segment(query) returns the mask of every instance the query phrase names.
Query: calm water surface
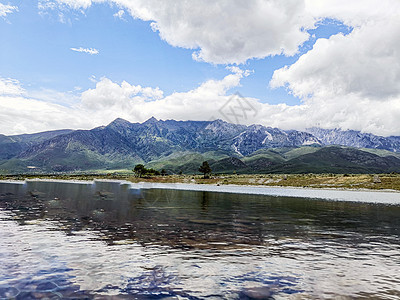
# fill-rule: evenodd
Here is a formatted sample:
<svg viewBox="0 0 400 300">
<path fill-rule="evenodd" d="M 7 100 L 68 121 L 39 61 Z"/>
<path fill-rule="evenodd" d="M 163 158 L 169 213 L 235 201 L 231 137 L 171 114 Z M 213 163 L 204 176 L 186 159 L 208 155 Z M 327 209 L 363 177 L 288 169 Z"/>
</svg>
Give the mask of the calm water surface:
<svg viewBox="0 0 400 300">
<path fill-rule="evenodd" d="M 35 299 L 39 298 L 106 299 L 112 296 L 117 299 L 384 299 L 400 299 L 400 194 L 392 194 L 390 204 L 385 203 L 386 193 L 369 193 L 368 198 L 376 197 L 376 203 L 357 201 L 328 201 L 324 199 L 181 190 L 154 188 L 140 189 L 125 183 L 96 181 L 91 183 L 29 181 L 22 183 L 0 183 L 0 298 Z"/>
</svg>

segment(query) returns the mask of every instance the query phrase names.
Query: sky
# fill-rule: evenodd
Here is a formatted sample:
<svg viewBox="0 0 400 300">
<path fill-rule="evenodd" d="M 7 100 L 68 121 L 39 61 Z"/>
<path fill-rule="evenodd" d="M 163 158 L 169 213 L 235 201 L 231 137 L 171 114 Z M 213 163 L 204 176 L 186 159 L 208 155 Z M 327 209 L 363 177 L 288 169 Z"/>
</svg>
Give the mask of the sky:
<svg viewBox="0 0 400 300">
<path fill-rule="evenodd" d="M 119 117 L 134 122 L 142 122 L 153 116 L 158 119 L 195 120 L 223 119 L 230 122 L 302 130 L 311 127 L 350 129 L 382 135 L 400 135 L 400 0 L 248 0 L 187 0 L 166 1 L 158 0 L 0 0 L 0 134 L 9 135 L 59 129 L 89 129 L 107 124 Z"/>
</svg>

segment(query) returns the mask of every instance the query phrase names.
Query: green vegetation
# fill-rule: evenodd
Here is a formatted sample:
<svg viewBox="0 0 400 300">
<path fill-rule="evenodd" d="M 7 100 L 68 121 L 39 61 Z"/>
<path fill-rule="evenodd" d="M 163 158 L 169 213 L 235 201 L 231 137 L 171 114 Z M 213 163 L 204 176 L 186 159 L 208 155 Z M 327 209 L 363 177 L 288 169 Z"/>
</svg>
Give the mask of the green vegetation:
<svg viewBox="0 0 400 300">
<path fill-rule="evenodd" d="M 145 164 L 149 167 L 160 170 L 164 169 L 170 174 L 178 174 L 181 172 L 187 174 L 193 174 L 198 172 L 199 165 L 201 165 L 203 161 L 207 161 L 211 164 L 222 159 L 230 157 L 225 152 L 212 151 L 203 153 L 183 151 L 181 152 L 175 152 L 169 155 L 156 160 L 151 161 Z"/>
<path fill-rule="evenodd" d="M 136 176 L 141 177 L 144 175 L 146 169 L 145 168 L 143 164 L 139 164 L 134 167 L 133 172 L 134 172 Z"/>
<path fill-rule="evenodd" d="M 247 156 L 230 156 L 224 153 L 210 152 L 204 153 L 184 152 L 174 154 L 154 162 L 147 164 L 158 169 L 165 168 L 171 174 L 178 174 L 182 171 L 185 174 L 198 174 L 198 167 L 203 161 L 207 161 L 215 174 L 261 174 L 303 174 L 311 173 L 360 174 L 400 172 L 400 161 L 396 157 L 400 158 L 398 154 L 383 150 L 371 151 L 366 151 L 349 147 L 332 146 L 324 147 L 315 147 L 306 146 L 292 148 L 294 147 L 263 149 L 259 150 Z"/>
<path fill-rule="evenodd" d="M 210 173 L 211 175 L 212 170 L 209 165 L 207 161 L 204 161 L 200 167 L 199 168 L 199 172 L 203 173 L 204 174 L 204 178 L 209 178 Z"/>
<path fill-rule="evenodd" d="M 137 165 L 146 165 L 146 171 L 141 170 L 134 171 L 139 178 L 143 176 L 155 176 L 164 169 L 163 175 L 184 174 L 207 174 L 198 169 L 206 160 L 214 174 L 306 174 L 310 173 L 357 174 L 366 174 L 400 172 L 400 154 L 383 150 L 371 149 L 360 149 L 338 146 L 314 147 L 310 146 L 261 149 L 247 156 L 242 156 L 237 153 L 229 153 L 222 151 L 197 152 L 183 151 L 173 152 L 166 156 L 145 162 L 136 156 L 125 156 L 121 154 L 106 154 L 102 155 L 81 147 L 76 143 L 70 143 L 67 148 L 70 153 L 65 153 L 61 151 L 53 151 L 53 156 L 48 156 L 46 152 L 41 153 L 33 159 L 18 159 L 0 160 L 0 173 L 5 175 L 18 174 L 81 173 L 85 172 L 96 173 L 112 173 L 112 170 L 132 169 Z M 43 167 L 44 163 L 49 167 Z"/>
<path fill-rule="evenodd" d="M 132 171 L 134 172 L 136 176 L 140 178 L 146 176 L 155 176 L 162 175 L 160 172 L 151 168 L 147 169 L 143 164 L 137 164 Z M 163 168 L 164 174 L 165 176 L 166 172 Z"/>
</svg>

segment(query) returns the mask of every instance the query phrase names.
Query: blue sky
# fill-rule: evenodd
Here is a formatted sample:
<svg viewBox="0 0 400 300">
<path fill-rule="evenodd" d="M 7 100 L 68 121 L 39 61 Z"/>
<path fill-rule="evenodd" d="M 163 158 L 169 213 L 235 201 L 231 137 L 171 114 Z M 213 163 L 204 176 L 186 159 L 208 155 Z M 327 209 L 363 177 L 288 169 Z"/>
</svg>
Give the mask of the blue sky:
<svg viewBox="0 0 400 300">
<path fill-rule="evenodd" d="M 5 77 L 17 78 L 27 90 L 44 88 L 67 92 L 79 87 L 84 90 L 94 86 L 93 82 L 88 79 L 93 76 L 100 78 L 105 76 L 116 82 L 126 81 L 144 86 L 159 87 L 166 95 L 176 91 L 190 91 L 208 79 L 219 79 L 230 73 L 224 66 L 195 61 L 192 57 L 192 50 L 172 46 L 160 39 L 157 33 L 152 31 L 148 22 L 136 19 L 124 13 L 123 20 L 112 15 L 119 11 L 118 7 L 102 4 L 93 6 L 87 9 L 84 14 L 72 10 L 67 12 L 65 23 L 60 22 L 57 12 L 49 11 L 39 15 L 36 1 L 8 1 L 12 5 L 18 5 L 19 11 L 7 17 L 8 22 L 0 21 L 1 39 L 0 59 L 1 71 L 0 76 Z M 284 88 L 271 89 L 268 85 L 273 73 L 277 69 L 295 62 L 300 56 L 311 48 L 317 38 L 327 38 L 339 32 L 349 33 L 349 28 L 338 22 L 324 22 L 313 30 L 308 31 L 317 37 L 312 37 L 301 47 L 299 53 L 292 57 L 281 55 L 260 59 L 250 60 L 244 64 L 245 68 L 255 72 L 243 80 L 240 87 L 231 92 L 239 91 L 242 95 L 259 98 L 262 102 L 277 103 L 298 104 L 300 100 L 292 95 Z M 99 50 L 99 55 L 92 55 L 71 51 L 71 47 L 95 48 Z"/>
<path fill-rule="evenodd" d="M 112 117 L 123 115 L 131 121 L 142 121 L 154 112 L 158 118 L 200 119 L 195 108 L 186 115 L 171 108 L 192 102 L 192 107 L 200 107 L 204 97 L 204 107 L 216 101 L 221 104 L 237 91 L 254 101 L 260 113 L 257 119 L 246 121 L 277 127 L 299 129 L 329 120 L 323 127 L 361 130 L 385 134 L 394 132 L 381 116 L 375 116 L 373 110 L 366 112 L 356 108 L 364 101 L 379 101 L 393 107 L 389 102 L 397 99 L 396 78 L 371 84 L 365 74 L 375 76 L 383 62 L 396 61 L 398 54 L 387 52 L 398 46 L 394 41 L 377 54 L 373 54 L 373 43 L 386 44 L 395 25 L 390 23 L 399 17 L 398 6 L 391 0 L 380 1 L 380 9 L 376 10 L 377 0 L 357 1 L 345 7 L 334 1 L 325 0 L 324 5 L 314 0 L 294 0 L 283 3 L 276 0 L 252 2 L 245 6 L 223 0 L 215 2 L 204 0 L 197 2 L 177 1 L 170 5 L 163 1 L 121 0 L 84 0 L 44 0 L 34 1 L 0 0 L 0 77 L 3 81 L 3 107 L 10 107 L 11 103 L 20 101 L 26 110 L 37 111 L 43 104 L 47 111 L 57 111 L 61 119 L 45 115 L 55 121 L 43 126 L 28 126 L 32 119 L 13 118 L 2 108 L 9 121 L 0 121 L 0 130 L 5 133 L 46 129 L 56 129 L 63 126 L 62 114 L 86 114 L 89 106 L 96 122 L 70 121 L 72 127 L 83 128 L 104 124 L 110 121 L 100 108 L 113 109 Z M 144 95 L 147 87 L 154 93 L 162 92 L 162 96 L 157 95 L 158 107 L 148 103 L 155 100 Z M 372 28 L 370 20 L 389 29 L 384 36 Z M 6 89 L 14 89 L 13 84 L 24 91 L 12 98 Z M 70 48 L 96 49 L 97 54 L 74 51 Z M 129 108 L 131 115 L 123 107 L 135 101 Z M 214 112 L 204 111 L 205 119 Z M 232 71 L 231 66 L 237 66 L 241 71 Z M 144 109 L 142 114 L 136 113 L 139 107 Z M 371 58 L 375 63 L 368 70 Z M 93 108 L 99 98 L 98 110 Z M 361 122 L 362 115 L 369 120 Z M 122 87 L 125 80 L 130 86 Z M 365 65 L 364 73 L 358 69 Z M 159 108 L 168 104 L 169 108 Z M 382 109 L 382 115 L 388 112 Z"/>
</svg>

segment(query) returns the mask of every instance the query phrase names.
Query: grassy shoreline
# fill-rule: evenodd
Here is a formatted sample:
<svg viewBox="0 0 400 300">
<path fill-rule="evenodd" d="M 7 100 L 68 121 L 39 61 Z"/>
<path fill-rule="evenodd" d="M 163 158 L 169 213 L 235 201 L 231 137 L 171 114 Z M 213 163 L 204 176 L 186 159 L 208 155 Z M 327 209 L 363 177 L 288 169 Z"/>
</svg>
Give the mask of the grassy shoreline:
<svg viewBox="0 0 400 300">
<path fill-rule="evenodd" d="M 2 175 L 0 175 L 0 180 L 21 180 L 37 178 L 42 179 L 76 180 L 112 179 L 129 181 L 135 183 L 141 182 L 164 183 L 180 183 L 203 184 L 226 185 L 266 186 L 314 188 L 326 188 L 347 189 L 352 190 L 356 189 L 377 190 L 391 190 L 400 191 L 400 174 L 380 174 L 376 175 L 372 174 L 286 174 L 275 175 L 263 174 L 241 175 L 215 175 L 208 179 L 204 179 L 201 175 L 172 175 L 166 176 L 136 177 L 129 173 L 123 174 L 59 174 L 55 175 L 49 174 Z M 374 176 L 378 176 L 381 182 L 378 183 L 374 182 Z"/>
</svg>

